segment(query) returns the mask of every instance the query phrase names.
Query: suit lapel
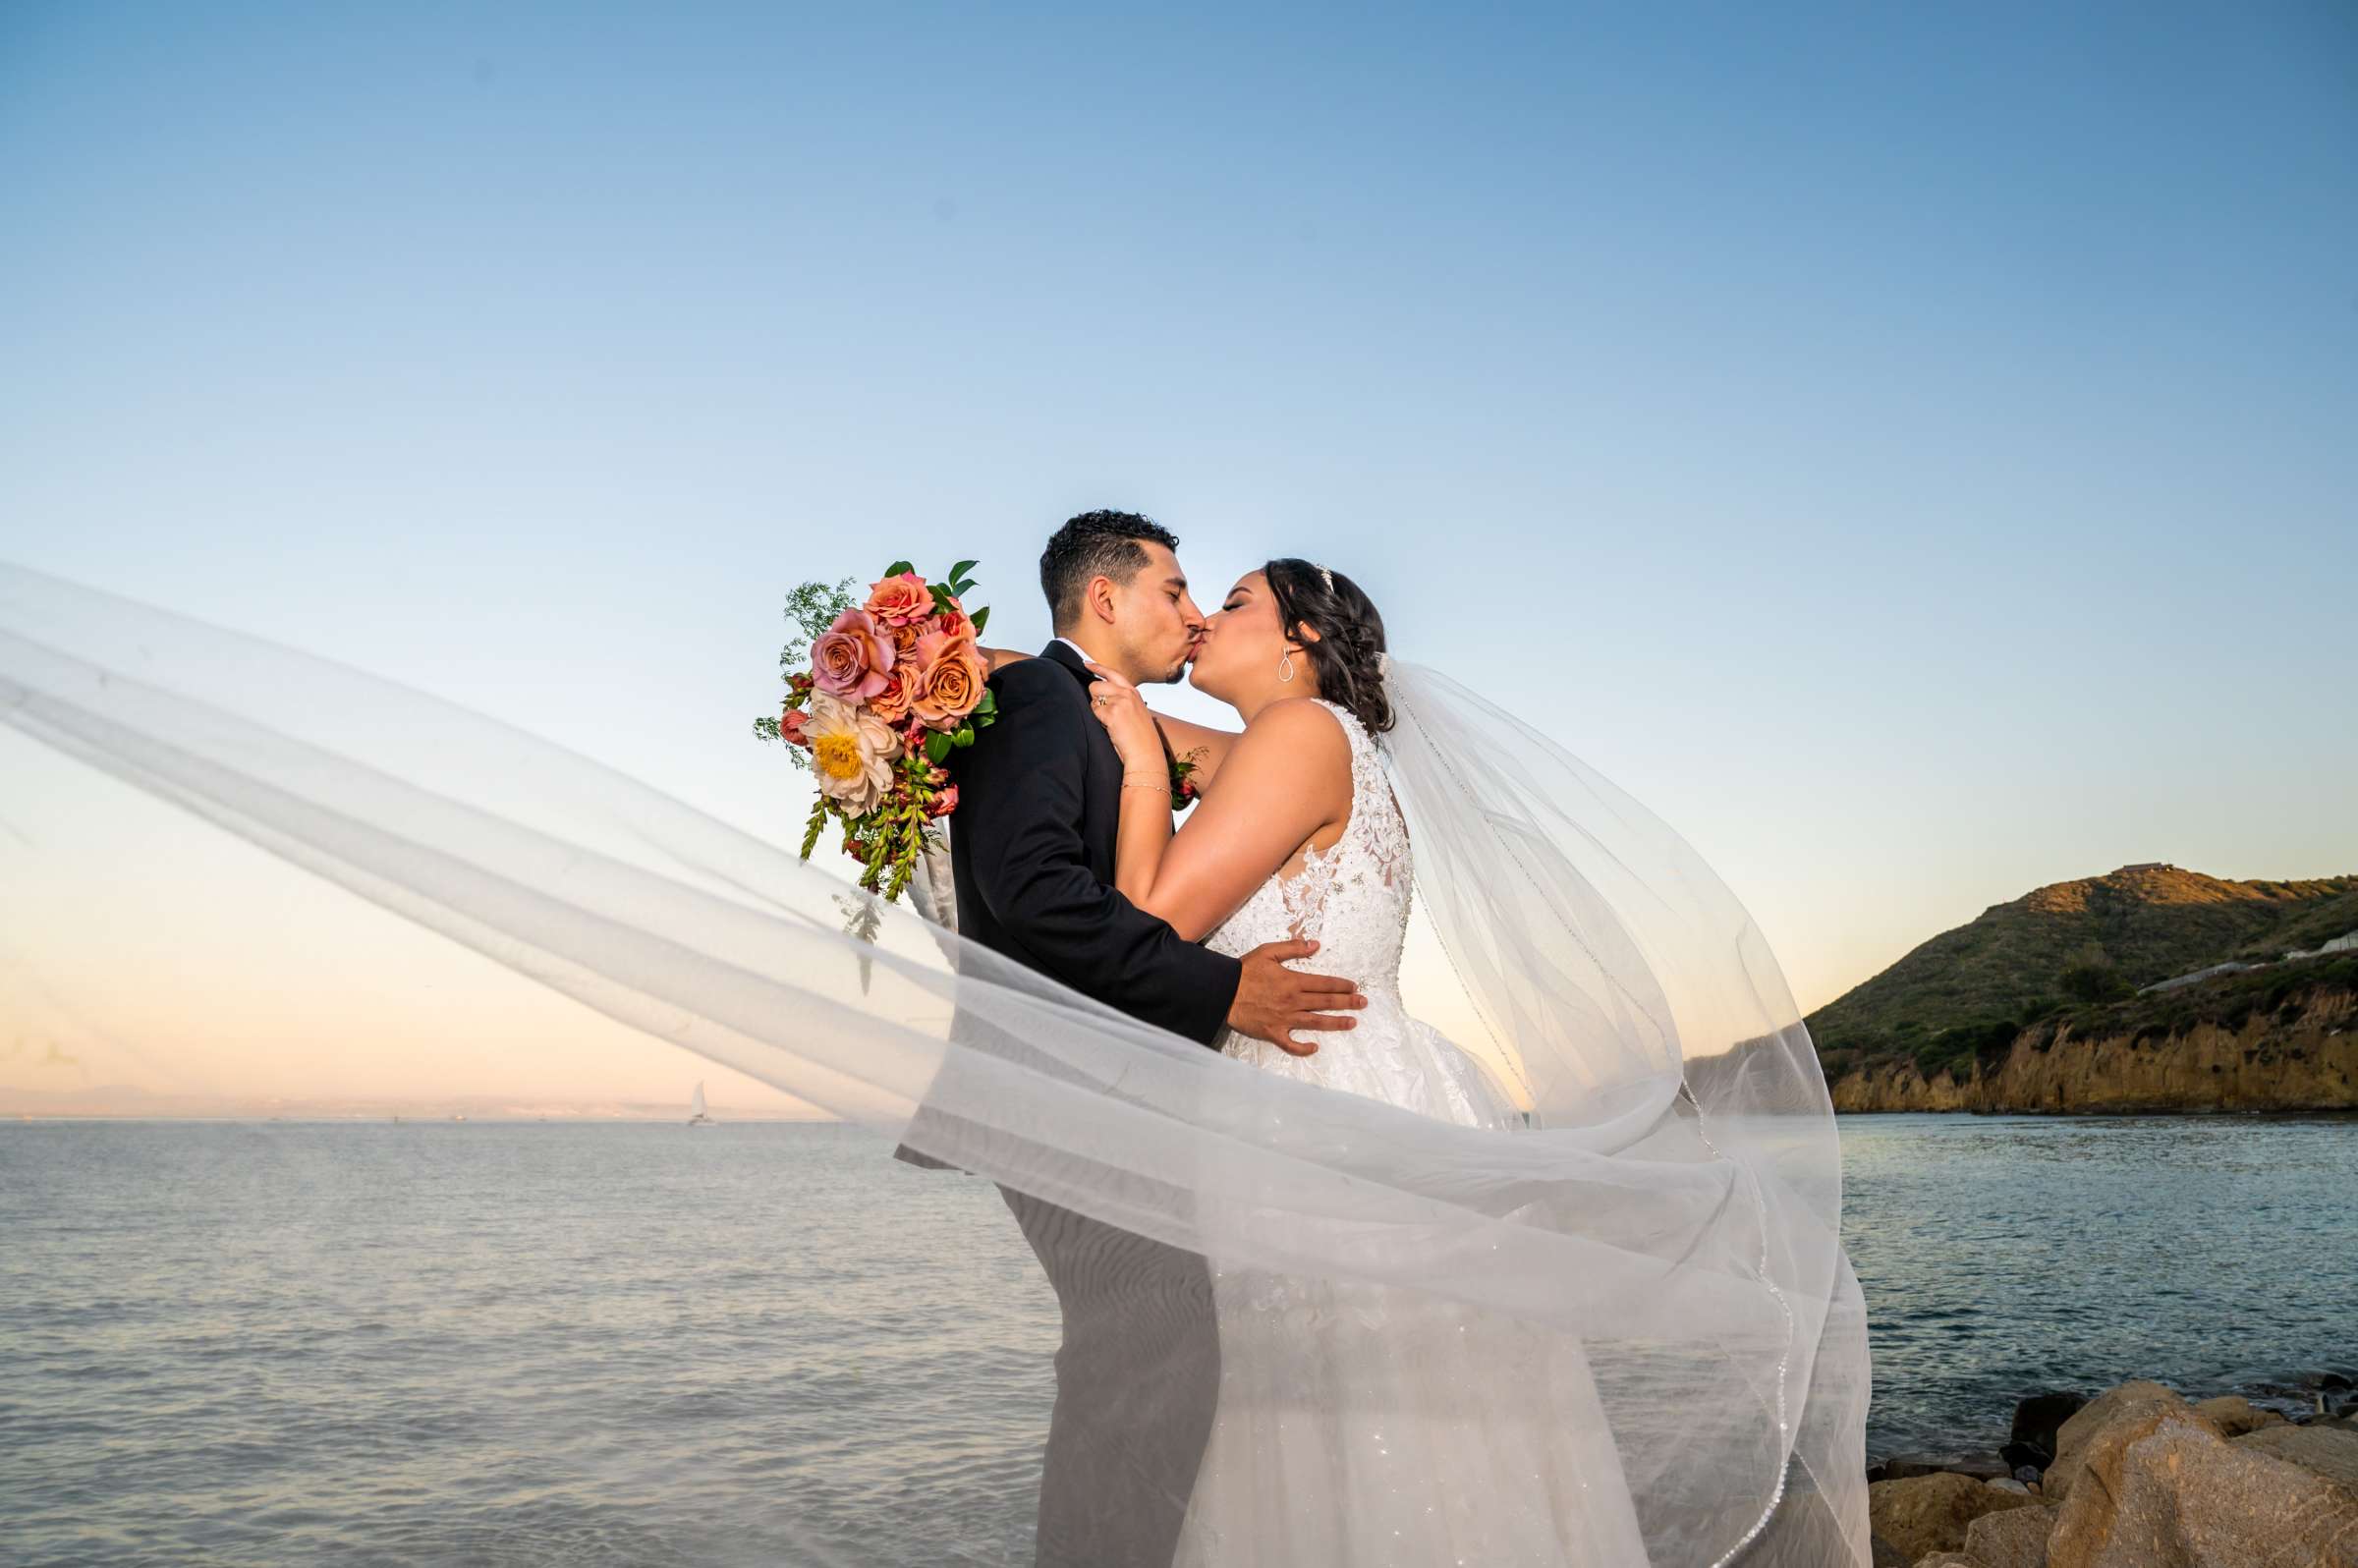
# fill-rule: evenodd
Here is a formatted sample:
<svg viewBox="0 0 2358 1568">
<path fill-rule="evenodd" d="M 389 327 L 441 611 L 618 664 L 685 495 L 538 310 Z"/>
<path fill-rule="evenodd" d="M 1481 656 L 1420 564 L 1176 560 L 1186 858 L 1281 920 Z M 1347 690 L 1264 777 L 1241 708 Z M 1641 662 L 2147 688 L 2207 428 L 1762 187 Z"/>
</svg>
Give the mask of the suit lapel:
<svg viewBox="0 0 2358 1568">
<path fill-rule="evenodd" d="M 1081 830 L 1093 868 L 1101 879 L 1110 881 L 1118 836 L 1121 761 L 1104 727 L 1092 716 L 1087 720 L 1088 748 Z M 1061 641 L 1052 641 L 1040 654 L 1069 670 L 1085 693 L 1095 681 L 1082 655 Z"/>
</svg>

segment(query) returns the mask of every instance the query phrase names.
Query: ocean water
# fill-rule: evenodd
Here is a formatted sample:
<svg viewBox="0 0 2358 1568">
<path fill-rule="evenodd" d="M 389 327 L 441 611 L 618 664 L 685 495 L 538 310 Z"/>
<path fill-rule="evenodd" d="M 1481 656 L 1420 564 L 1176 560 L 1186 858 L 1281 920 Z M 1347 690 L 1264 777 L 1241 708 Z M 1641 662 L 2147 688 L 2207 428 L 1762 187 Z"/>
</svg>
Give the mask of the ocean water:
<svg viewBox="0 0 2358 1568">
<path fill-rule="evenodd" d="M 982 1181 L 900 1165 L 852 1130 L 791 1125 L 58 1123 L 0 1127 L 0 1563 L 411 1564 L 999 1563 L 1027 1560 L 1035 1470 L 1050 1393 L 1054 1303 L 996 1193 Z M 2358 1356 L 2358 1121 L 2063 1120 L 1893 1116 L 1845 1120 L 1849 1242 L 1869 1300 L 1877 1367 L 1872 1452 L 1995 1443 L 2020 1394 L 2155 1374 L 2199 1391 L 2277 1391 Z"/>
</svg>

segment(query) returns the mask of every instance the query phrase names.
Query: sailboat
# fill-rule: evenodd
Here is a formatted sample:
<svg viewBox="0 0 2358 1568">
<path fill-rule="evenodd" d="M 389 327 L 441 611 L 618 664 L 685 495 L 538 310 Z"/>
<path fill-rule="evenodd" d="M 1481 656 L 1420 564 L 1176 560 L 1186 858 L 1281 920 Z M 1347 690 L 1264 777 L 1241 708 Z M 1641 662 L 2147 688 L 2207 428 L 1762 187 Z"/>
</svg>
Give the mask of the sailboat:
<svg viewBox="0 0 2358 1568">
<path fill-rule="evenodd" d="M 692 1127 L 713 1125 L 712 1118 L 707 1114 L 703 1082 L 699 1080 L 692 1094 L 691 1115 L 687 1124 Z"/>
</svg>

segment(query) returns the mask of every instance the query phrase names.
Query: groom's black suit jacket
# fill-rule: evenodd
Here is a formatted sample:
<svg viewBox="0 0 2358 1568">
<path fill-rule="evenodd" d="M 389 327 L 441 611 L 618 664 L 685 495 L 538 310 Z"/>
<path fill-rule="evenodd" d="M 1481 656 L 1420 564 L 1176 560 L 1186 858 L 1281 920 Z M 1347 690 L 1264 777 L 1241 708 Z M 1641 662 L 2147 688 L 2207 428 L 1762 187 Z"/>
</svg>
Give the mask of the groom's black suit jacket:
<svg viewBox="0 0 2358 1568">
<path fill-rule="evenodd" d="M 1113 887 L 1123 766 L 1109 736 L 1089 710 L 1088 689 L 1093 679 L 1079 653 L 1057 641 L 1039 658 L 1016 661 L 990 678 L 998 717 L 951 761 L 959 792 L 952 858 L 960 933 L 1139 1019 L 1209 1045 L 1222 1028 L 1239 984 L 1241 963 L 1183 939 L 1164 922 L 1138 909 Z"/>
</svg>

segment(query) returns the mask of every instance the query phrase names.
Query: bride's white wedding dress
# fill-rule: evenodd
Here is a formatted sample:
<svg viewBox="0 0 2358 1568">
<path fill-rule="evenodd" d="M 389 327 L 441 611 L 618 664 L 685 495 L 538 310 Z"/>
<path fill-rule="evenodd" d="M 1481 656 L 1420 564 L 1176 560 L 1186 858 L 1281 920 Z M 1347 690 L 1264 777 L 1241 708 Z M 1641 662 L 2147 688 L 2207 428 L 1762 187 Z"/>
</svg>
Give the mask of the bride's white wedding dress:
<svg viewBox="0 0 2358 1568">
<path fill-rule="evenodd" d="M 1221 1368 L 1215 1426 L 1196 1484 L 1177 1560 L 1184 1568 L 1317 1568 L 1320 1565 L 1576 1564 L 1622 1568 L 1647 1561 L 1630 1495 L 1585 1359 L 1561 1334 L 1534 1332 L 1513 1319 L 1384 1287 L 1221 1269 L 1213 1259 Z M 1307 855 L 1297 875 L 1270 877 L 1207 941 L 1229 955 L 1298 935 L 1321 943 L 1311 968 L 1357 980 L 1370 1001 L 1355 1028 L 1304 1058 L 1231 1032 L 1220 1040 L 1224 1051 L 1268 1072 L 1370 1097 L 1458 1125 L 1509 1129 L 1521 1119 L 1472 1058 L 1405 1012 L 1399 985 L 1413 881 L 1409 839 L 1373 737 L 1344 707 L 1326 702 L 1351 744 L 1352 811 L 1340 839 L 1325 852 Z"/>
</svg>

